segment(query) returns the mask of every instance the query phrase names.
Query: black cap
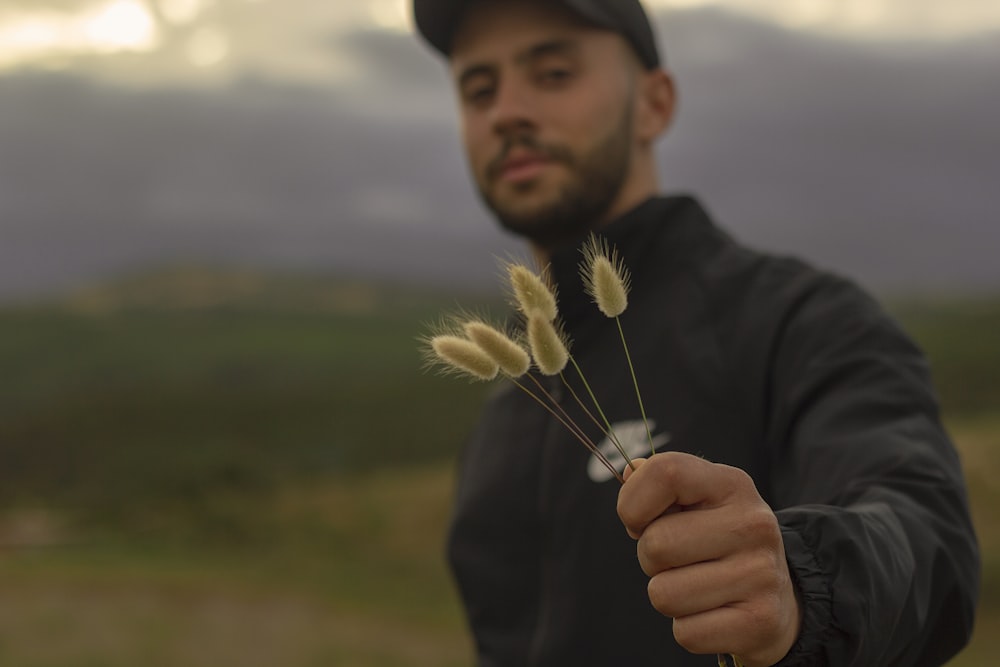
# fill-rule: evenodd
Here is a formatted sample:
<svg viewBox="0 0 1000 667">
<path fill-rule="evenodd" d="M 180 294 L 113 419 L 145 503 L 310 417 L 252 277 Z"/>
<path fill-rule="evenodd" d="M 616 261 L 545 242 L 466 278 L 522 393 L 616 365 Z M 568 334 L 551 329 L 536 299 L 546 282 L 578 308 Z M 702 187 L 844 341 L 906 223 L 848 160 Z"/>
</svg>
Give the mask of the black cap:
<svg viewBox="0 0 1000 667">
<path fill-rule="evenodd" d="M 589 23 L 621 34 L 635 50 L 643 64 L 650 70 L 660 66 L 660 59 L 653 30 L 646 14 L 639 0 L 547 0 L 553 4 L 561 5 L 572 11 Z M 473 0 L 413 0 L 414 17 L 417 28 L 430 45 L 446 56 L 450 54 L 454 33 L 465 9 Z"/>
</svg>

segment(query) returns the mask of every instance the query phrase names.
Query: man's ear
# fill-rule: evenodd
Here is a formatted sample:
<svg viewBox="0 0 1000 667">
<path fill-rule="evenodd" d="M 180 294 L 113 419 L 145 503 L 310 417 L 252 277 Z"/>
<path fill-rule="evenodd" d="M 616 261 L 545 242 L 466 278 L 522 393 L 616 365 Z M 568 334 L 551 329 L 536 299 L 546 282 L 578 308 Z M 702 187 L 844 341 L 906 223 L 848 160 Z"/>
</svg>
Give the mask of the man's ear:
<svg viewBox="0 0 1000 667">
<path fill-rule="evenodd" d="M 676 91 L 673 79 L 670 74 L 660 67 L 643 73 L 637 79 L 637 92 L 635 128 L 638 140 L 645 144 L 651 144 L 668 129 L 673 119 L 676 106 Z"/>
</svg>

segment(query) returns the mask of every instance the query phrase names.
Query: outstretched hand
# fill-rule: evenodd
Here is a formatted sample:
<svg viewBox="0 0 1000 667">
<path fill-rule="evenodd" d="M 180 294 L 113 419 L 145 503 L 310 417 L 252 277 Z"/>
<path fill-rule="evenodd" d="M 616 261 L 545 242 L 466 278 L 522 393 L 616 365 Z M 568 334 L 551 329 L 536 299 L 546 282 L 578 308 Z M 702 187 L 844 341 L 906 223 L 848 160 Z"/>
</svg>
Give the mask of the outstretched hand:
<svg viewBox="0 0 1000 667">
<path fill-rule="evenodd" d="M 678 452 L 668 452 L 635 462 L 636 470 L 626 470 L 626 481 L 619 492 L 618 513 L 630 536 L 637 540 L 638 561 L 649 578 L 648 593 L 653 607 L 673 620 L 673 632 L 678 643 L 693 654 L 736 654 L 746 667 L 765 667 L 782 660 L 794 643 L 800 630 L 800 609 L 788 570 L 781 533 L 774 513 L 760 496 L 751 478 L 742 470 Z"/>
</svg>

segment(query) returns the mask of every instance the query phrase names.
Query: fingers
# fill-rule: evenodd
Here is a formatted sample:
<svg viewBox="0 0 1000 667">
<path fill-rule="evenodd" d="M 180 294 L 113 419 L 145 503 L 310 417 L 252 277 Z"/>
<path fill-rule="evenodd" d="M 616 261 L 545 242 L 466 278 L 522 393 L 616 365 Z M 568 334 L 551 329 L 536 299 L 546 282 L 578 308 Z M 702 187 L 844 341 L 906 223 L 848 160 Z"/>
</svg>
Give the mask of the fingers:
<svg viewBox="0 0 1000 667">
<path fill-rule="evenodd" d="M 675 617 L 673 621 L 673 632 L 676 642 L 691 654 L 712 654 L 716 653 L 733 654 L 742 654 L 746 644 L 739 639 L 747 627 L 745 613 L 733 607 L 719 607 L 705 612 L 682 617 Z"/>
<path fill-rule="evenodd" d="M 684 617 L 708 611 L 715 608 L 746 603 L 757 598 L 771 596 L 780 591 L 780 573 L 772 556 L 764 551 L 749 557 L 730 558 L 701 563 L 678 569 L 662 571 L 652 576 L 648 584 L 648 596 L 653 607 L 663 615 L 673 618 Z"/>
<path fill-rule="evenodd" d="M 691 566 L 682 570 L 670 570 L 662 572 L 651 577 L 647 587 L 650 603 L 659 613 L 671 618 L 680 618 L 701 613 L 745 599 L 752 591 L 752 587 L 743 576 L 744 572 L 737 572 L 728 561 L 712 561 Z"/>
<path fill-rule="evenodd" d="M 640 565 L 648 577 L 665 570 L 682 567 L 702 562 L 722 559 L 734 553 L 754 550 L 777 551 L 782 544 L 780 529 L 772 512 L 764 503 L 742 506 L 729 506 L 705 510 L 669 513 L 656 519 L 648 525 L 638 538 L 637 553 Z"/>
<path fill-rule="evenodd" d="M 618 513 L 629 534 L 641 534 L 648 524 L 674 506 L 703 508 L 719 505 L 735 494 L 745 493 L 748 488 L 756 496 L 752 481 L 742 470 L 713 463 L 692 455 L 676 452 L 668 452 L 651 457 L 629 475 L 619 494 L 618 503 Z"/>
<path fill-rule="evenodd" d="M 787 654 L 788 646 L 781 638 L 784 627 L 778 605 L 765 601 L 760 604 L 719 607 L 702 613 L 674 618 L 673 631 L 676 641 L 689 652 L 697 654 L 713 654 L 718 653 L 739 655 L 745 667 L 763 667 L 778 662 Z"/>
</svg>

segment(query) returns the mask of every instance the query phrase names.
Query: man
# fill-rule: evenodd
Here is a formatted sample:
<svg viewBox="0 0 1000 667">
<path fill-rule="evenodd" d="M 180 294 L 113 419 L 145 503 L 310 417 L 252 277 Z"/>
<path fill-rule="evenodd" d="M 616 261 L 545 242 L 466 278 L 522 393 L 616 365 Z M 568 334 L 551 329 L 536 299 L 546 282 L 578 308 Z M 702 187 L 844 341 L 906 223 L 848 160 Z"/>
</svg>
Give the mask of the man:
<svg viewBox="0 0 1000 667">
<path fill-rule="evenodd" d="M 620 251 L 634 278 L 628 310 L 622 315 L 657 450 L 619 487 L 553 419 L 519 391 L 503 390 L 492 399 L 463 457 L 448 551 L 483 667 L 554 665 L 711 665 L 717 654 L 734 654 L 746 665 L 937 665 L 964 646 L 971 629 L 978 584 L 978 552 L 957 455 L 939 422 L 925 362 L 906 336 L 857 287 L 789 259 L 774 258 L 744 249 L 714 226 L 692 197 L 658 197 L 653 144 L 669 125 L 676 101 L 672 80 L 662 67 L 652 30 L 638 0 L 414 0 L 415 21 L 424 38 L 446 57 L 457 92 L 467 159 L 483 200 L 505 228 L 526 238 L 557 284 L 561 321 L 573 341 L 572 351 L 629 447 L 639 414 L 615 327 L 590 304 L 577 277 L 578 246 L 589 231 L 597 231 Z"/>
</svg>

